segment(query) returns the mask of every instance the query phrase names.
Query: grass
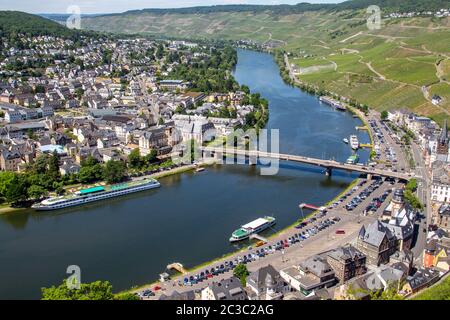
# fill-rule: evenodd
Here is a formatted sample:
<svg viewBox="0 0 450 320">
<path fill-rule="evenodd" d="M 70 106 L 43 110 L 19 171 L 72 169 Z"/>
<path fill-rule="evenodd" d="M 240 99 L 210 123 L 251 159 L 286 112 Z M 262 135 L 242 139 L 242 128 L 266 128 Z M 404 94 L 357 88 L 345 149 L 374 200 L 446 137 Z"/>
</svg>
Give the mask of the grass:
<svg viewBox="0 0 450 320">
<path fill-rule="evenodd" d="M 436 284 L 413 297 L 412 300 L 450 300 L 450 277 L 447 275 L 444 279 Z"/>
</svg>

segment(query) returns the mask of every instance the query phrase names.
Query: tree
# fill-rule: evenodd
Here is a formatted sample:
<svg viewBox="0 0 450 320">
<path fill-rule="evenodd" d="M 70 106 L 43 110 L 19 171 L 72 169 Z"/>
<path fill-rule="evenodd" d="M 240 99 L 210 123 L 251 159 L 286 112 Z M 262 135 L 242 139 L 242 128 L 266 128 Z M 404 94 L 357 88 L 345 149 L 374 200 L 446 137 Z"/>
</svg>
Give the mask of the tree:
<svg viewBox="0 0 450 320">
<path fill-rule="evenodd" d="M 410 190 L 411 192 L 415 192 L 417 188 L 417 180 L 414 178 L 413 178 L 409 180 L 406 186 L 406 190 Z"/>
<path fill-rule="evenodd" d="M 247 94 L 250 94 L 250 90 L 248 86 L 246 85 L 242 85 L 241 88 L 242 91 Z"/>
<path fill-rule="evenodd" d="M 398 290 L 399 286 L 400 286 L 398 281 L 394 281 L 390 283 L 388 283 L 386 288 L 371 292 L 370 293 L 370 299 L 373 300 L 404 300 L 403 296 L 399 295 Z"/>
<path fill-rule="evenodd" d="M 240 279 L 242 285 L 245 286 L 246 286 L 246 278 L 249 274 L 246 265 L 242 264 L 238 264 L 234 270 L 233 271 L 234 276 Z"/>
<path fill-rule="evenodd" d="M 388 112 L 385 110 L 381 112 L 381 120 L 386 120 L 388 117 Z"/>
<path fill-rule="evenodd" d="M 142 165 L 142 159 L 138 148 L 132 150 L 128 157 L 128 162 L 131 168 L 137 169 L 138 168 Z"/>
<path fill-rule="evenodd" d="M 151 163 L 155 162 L 157 158 L 157 151 L 155 149 L 151 149 L 150 153 L 145 156 L 144 157 L 143 161 L 148 164 Z"/>
<path fill-rule="evenodd" d="M 126 173 L 126 169 L 125 164 L 121 161 L 117 161 L 111 160 L 106 163 L 106 164 L 103 171 L 103 176 L 107 183 L 116 183 L 122 181 L 124 178 Z"/>
<path fill-rule="evenodd" d="M 97 281 L 90 283 L 80 285 L 80 289 L 69 289 L 65 280 L 61 285 L 57 287 L 53 286 L 49 288 L 42 288 L 42 300 L 111 300 L 115 297 L 112 292 L 112 285 L 107 281 Z"/>
<path fill-rule="evenodd" d="M 101 165 L 100 164 L 96 164 L 92 166 L 82 166 L 78 175 L 78 180 L 82 183 L 88 183 L 100 180 L 103 176 L 103 169 Z"/>
<path fill-rule="evenodd" d="M 42 187 L 38 185 L 33 185 L 28 188 L 27 193 L 29 198 L 37 200 L 41 198 L 46 195 L 47 195 L 47 190 L 46 190 Z"/>
<path fill-rule="evenodd" d="M 130 293 L 126 292 L 128 293 L 123 293 L 117 294 L 114 296 L 114 300 L 140 300 L 140 299 L 136 294 Z"/>
<path fill-rule="evenodd" d="M 80 171 L 78 175 L 78 178 L 81 183 L 88 183 L 100 180 L 103 176 L 103 169 L 100 163 L 94 157 L 90 156 L 89 155 L 86 159 L 81 162 L 81 166 Z"/>
<path fill-rule="evenodd" d="M 404 193 L 405 202 L 409 204 L 414 208 L 420 210 L 424 209 L 423 208 L 423 205 L 417 197 L 412 191 L 407 189 Z"/>
<path fill-rule="evenodd" d="M 10 203 L 16 203 L 27 199 L 27 182 L 24 176 L 22 175 L 14 175 L 16 176 L 12 179 L 11 183 L 8 188 L 5 195 L 6 200 Z"/>
<path fill-rule="evenodd" d="M 48 162 L 48 169 L 49 173 L 53 176 L 54 179 L 56 179 L 60 178 L 59 164 L 59 160 L 58 155 L 56 151 L 54 151 L 52 155 L 49 157 Z"/>
<path fill-rule="evenodd" d="M 17 175 L 18 174 L 13 172 L 7 171 L 3 172 L 0 172 L 0 196 L 5 197 L 6 197 L 7 189 L 8 191 L 10 187 L 13 182 L 14 182 Z"/>
</svg>

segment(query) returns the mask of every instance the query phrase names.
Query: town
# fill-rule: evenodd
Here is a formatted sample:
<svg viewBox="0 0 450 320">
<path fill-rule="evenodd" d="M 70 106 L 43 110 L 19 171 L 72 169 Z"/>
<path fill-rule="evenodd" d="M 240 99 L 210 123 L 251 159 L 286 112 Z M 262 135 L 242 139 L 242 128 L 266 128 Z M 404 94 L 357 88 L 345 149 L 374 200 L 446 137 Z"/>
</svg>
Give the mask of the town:
<svg viewBox="0 0 450 320">
<path fill-rule="evenodd" d="M 99 270 L 88 269 L 96 264 L 121 285 L 120 293 L 107 292 L 106 298 L 148 301 L 169 300 L 247 300 L 251 301 L 300 300 L 388 300 L 449 298 L 435 289 L 443 284 L 448 286 L 450 266 L 450 140 L 446 113 L 440 118 L 427 117 L 410 108 L 375 108 L 300 79 L 305 70 L 289 62 L 293 55 L 288 51 L 274 51 L 285 43 L 271 37 L 263 42 L 246 39 L 237 40 L 189 39 L 71 30 L 57 24 L 46 32 L 0 31 L 0 210 L 9 239 L 17 239 L 17 232 L 30 223 L 35 229 L 23 248 L 40 250 L 51 232 L 74 238 L 75 247 L 63 248 L 65 256 L 75 251 L 74 260 L 79 259 L 87 278 Z M 224 203 L 233 203 L 237 197 L 247 199 L 252 215 L 268 208 L 267 201 L 277 202 L 281 209 L 244 225 L 232 233 L 227 223 L 243 213 L 236 208 L 219 208 Z M 266 129 L 281 130 L 282 151 L 252 150 L 251 137 L 266 133 Z M 42 299 L 65 298 L 67 283 L 53 288 L 41 274 L 23 296 L 40 287 Z M 267 154 L 283 163 L 280 176 L 268 178 L 255 173 Z M 91 231 L 79 236 L 78 230 L 55 229 L 55 221 L 61 219 L 58 228 L 65 228 L 68 217 L 77 216 L 68 206 L 80 206 L 86 213 L 74 225 Z M 389 14 L 384 18 L 449 17 L 449 10 Z M 112 251 L 114 256 L 124 256 L 120 264 L 104 253 L 100 237 L 105 241 L 123 241 L 124 246 Z M 51 280 L 61 267 L 56 261 L 62 251 L 50 248 L 48 274 Z M 432 105 L 444 110 L 449 97 L 444 93 L 430 95 Z M 192 308 L 185 303 L 178 313 L 208 315 L 211 310 L 204 307 Z M 209 209 L 196 217 L 182 206 L 194 202 Z M 54 225 L 36 231 L 35 221 L 51 221 Z M 263 185 L 256 197 L 245 193 L 256 184 Z M 149 191 L 133 198 L 130 193 L 160 187 L 162 191 Z M 86 203 L 111 198 L 128 194 L 120 200 L 100 201 L 91 207 Z M 282 196 L 286 193 L 295 194 L 295 207 Z M 251 85 L 237 79 L 243 74 L 256 81 Z M 14 283 L 4 290 L 22 294 Z M 232 238 L 215 237 L 218 228 Z M 227 165 L 240 157 L 239 152 L 244 154 L 244 162 Z M 76 292 L 69 293 L 84 299 L 83 290 Z M 238 73 L 238 60 L 247 64 Z M 170 204 L 178 202 L 180 206 L 166 211 Z M 216 180 L 206 180 L 211 173 L 217 174 Z M 302 58 L 309 58 L 307 51 L 301 50 Z M 416 86 L 428 94 L 427 86 Z M 160 195 L 171 187 L 173 193 Z M 60 242 L 57 234 L 51 241 Z"/>
<path fill-rule="evenodd" d="M 0 167 L 2 171 L 25 173 L 38 163 L 52 156 L 57 156 L 56 185 L 32 184 L 28 186 L 36 200 L 56 190 L 60 194 L 65 192 L 63 185 L 70 185 L 76 182 L 94 182 L 102 177 L 101 173 L 88 169 L 99 163 L 110 164 L 129 160 L 130 174 L 173 168 L 170 158 L 172 149 L 183 141 L 195 140 L 202 144 L 231 132 L 236 128 L 263 127 L 267 119 L 267 103 L 257 94 L 251 94 L 246 87 L 241 88 L 228 73 L 236 58 L 230 48 L 219 48 L 182 41 L 152 41 L 144 39 L 115 39 L 82 37 L 75 42 L 67 38 L 50 36 L 19 37 L 16 41 L 2 38 L 4 60 L 1 62 L 0 107 L 2 118 Z M 28 191 L 1 195 L 12 203 L 29 200 Z M 209 79 L 199 79 L 202 67 L 215 74 Z M 196 82 L 174 79 L 171 75 L 181 75 Z M 116 183 L 123 178 L 122 174 L 109 180 Z M 191 74 L 186 74 L 186 66 L 189 66 Z"/>
</svg>

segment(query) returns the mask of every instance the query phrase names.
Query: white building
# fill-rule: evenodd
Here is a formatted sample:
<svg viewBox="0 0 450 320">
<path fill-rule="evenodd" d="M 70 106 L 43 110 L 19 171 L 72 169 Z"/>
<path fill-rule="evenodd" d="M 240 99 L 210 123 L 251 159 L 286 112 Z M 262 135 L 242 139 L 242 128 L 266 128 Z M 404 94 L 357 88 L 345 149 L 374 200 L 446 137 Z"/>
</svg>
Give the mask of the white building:
<svg viewBox="0 0 450 320">
<path fill-rule="evenodd" d="M 450 178 L 449 167 L 447 164 L 440 161 L 436 161 L 433 165 L 432 174 L 431 199 L 438 202 L 445 203 L 450 202 Z"/>
<path fill-rule="evenodd" d="M 9 123 L 14 123 L 18 122 L 22 120 L 22 114 L 17 110 L 9 110 L 5 112 L 5 121 Z"/>
</svg>

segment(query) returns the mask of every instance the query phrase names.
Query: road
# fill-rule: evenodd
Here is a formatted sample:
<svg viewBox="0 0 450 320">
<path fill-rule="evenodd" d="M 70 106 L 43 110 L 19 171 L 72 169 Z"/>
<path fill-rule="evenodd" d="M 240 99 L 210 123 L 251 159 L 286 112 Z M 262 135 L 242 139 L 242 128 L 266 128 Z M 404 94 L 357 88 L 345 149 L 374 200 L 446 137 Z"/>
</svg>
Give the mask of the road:
<svg viewBox="0 0 450 320">
<path fill-rule="evenodd" d="M 425 205 L 425 209 L 423 213 L 426 216 L 418 221 L 418 231 L 416 243 L 413 252 L 417 262 L 421 261 L 421 257 L 426 244 L 428 226 L 432 223 L 432 211 L 430 190 L 431 186 L 431 181 L 430 174 L 428 170 L 425 165 L 423 157 L 421 155 L 421 150 L 419 146 L 414 142 L 412 142 L 411 148 L 414 160 L 416 164 L 416 170 L 423 178 L 418 180 L 417 194 L 421 202 L 421 203 Z"/>
</svg>

